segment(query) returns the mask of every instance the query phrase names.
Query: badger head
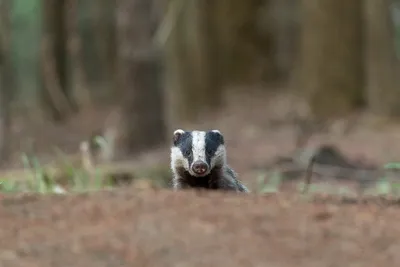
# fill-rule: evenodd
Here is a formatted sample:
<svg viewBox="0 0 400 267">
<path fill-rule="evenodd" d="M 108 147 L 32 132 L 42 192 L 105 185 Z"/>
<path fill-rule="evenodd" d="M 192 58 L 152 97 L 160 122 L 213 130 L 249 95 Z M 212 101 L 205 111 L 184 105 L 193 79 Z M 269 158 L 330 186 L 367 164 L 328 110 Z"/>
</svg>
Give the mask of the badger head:
<svg viewBox="0 0 400 267">
<path fill-rule="evenodd" d="M 191 175 L 197 177 L 202 177 L 207 175 L 215 168 L 222 167 L 225 163 L 226 159 L 226 155 L 224 142 L 224 138 L 220 131 L 216 130 L 207 131 L 186 131 L 179 129 L 174 131 L 173 136 L 173 144 L 171 148 L 171 167 L 174 172 L 179 168 L 182 168 Z"/>
</svg>

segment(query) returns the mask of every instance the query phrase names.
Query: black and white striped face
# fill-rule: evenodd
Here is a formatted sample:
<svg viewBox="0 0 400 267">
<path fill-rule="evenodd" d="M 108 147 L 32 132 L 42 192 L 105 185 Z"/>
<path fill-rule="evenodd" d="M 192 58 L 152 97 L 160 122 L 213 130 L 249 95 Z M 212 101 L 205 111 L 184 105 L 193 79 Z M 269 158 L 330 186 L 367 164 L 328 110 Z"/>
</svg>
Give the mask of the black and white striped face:
<svg viewBox="0 0 400 267">
<path fill-rule="evenodd" d="M 171 168 L 183 168 L 191 174 L 189 175 L 200 177 L 208 175 L 213 168 L 223 166 L 226 159 L 226 155 L 223 135 L 217 130 L 207 131 L 186 131 L 179 129 L 174 132 L 173 141 L 173 145 L 171 148 Z"/>
</svg>

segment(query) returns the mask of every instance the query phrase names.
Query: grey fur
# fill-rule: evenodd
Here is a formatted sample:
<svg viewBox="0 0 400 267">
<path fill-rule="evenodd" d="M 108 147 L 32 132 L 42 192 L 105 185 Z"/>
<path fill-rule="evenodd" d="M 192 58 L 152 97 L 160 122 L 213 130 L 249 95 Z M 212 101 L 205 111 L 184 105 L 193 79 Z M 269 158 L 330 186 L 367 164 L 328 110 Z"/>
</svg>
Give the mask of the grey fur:
<svg viewBox="0 0 400 267">
<path fill-rule="evenodd" d="M 238 180 L 236 172 L 226 164 L 226 152 L 222 135 L 219 131 L 214 130 L 213 132 L 220 134 L 219 138 L 217 137 L 218 142 L 213 142 L 216 140 L 211 140 L 204 141 L 204 139 L 195 144 L 193 142 L 199 138 L 191 138 L 194 137 L 205 136 L 205 132 L 198 131 L 188 132 L 178 129 L 174 133 L 174 140 L 178 140 L 171 148 L 171 168 L 173 175 L 172 181 L 174 190 L 193 188 L 201 188 L 211 190 L 219 190 L 241 192 L 250 192 L 247 187 Z M 202 152 L 206 150 L 206 148 L 202 149 L 202 146 L 212 145 L 206 142 L 212 142 L 212 144 L 217 151 L 208 159 L 210 168 L 206 175 L 202 176 L 196 176 L 190 169 L 190 160 L 181 151 L 188 148 L 183 146 L 193 146 L 200 145 L 195 150 Z M 179 136 L 175 136 L 177 134 L 186 134 L 186 139 L 192 141 L 184 143 L 179 143 Z"/>
<path fill-rule="evenodd" d="M 247 187 L 238 180 L 238 176 L 236 172 L 227 165 L 226 166 L 226 176 L 230 176 L 235 182 L 239 192 L 250 192 Z"/>
</svg>

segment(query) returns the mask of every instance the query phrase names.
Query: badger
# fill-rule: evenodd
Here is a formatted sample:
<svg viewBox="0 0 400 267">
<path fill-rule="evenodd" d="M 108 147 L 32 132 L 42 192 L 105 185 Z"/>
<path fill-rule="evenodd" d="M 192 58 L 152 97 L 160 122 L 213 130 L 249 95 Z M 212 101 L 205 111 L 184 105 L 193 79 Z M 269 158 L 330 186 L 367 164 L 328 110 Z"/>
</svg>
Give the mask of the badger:
<svg viewBox="0 0 400 267">
<path fill-rule="evenodd" d="M 173 134 L 173 143 L 171 147 L 171 169 L 173 174 L 172 185 L 174 190 L 194 188 L 195 189 L 201 189 L 220 190 L 242 192 L 249 192 L 248 188 L 238 180 L 236 172 L 228 166 L 227 161 L 225 144 L 223 136 L 219 130 L 203 131 L 194 130 L 192 131 L 185 131 L 181 129 L 176 129 Z"/>
</svg>

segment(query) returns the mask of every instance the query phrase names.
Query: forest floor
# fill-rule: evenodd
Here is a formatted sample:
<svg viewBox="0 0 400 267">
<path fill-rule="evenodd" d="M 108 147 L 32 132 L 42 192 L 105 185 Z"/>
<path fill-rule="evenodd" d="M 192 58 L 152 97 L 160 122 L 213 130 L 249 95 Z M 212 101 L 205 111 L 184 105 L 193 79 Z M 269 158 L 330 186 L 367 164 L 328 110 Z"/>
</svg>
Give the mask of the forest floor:
<svg viewBox="0 0 400 267">
<path fill-rule="evenodd" d="M 296 193 L 281 192 L 267 196 L 226 194 L 214 192 L 175 192 L 165 189 L 138 189 L 130 186 L 109 191 L 57 196 L 42 196 L 27 194 L 1 195 L 0 266 L 77 266 L 222 266 L 308 266 L 399 266 L 400 213 L 397 206 L 386 203 L 343 203 L 332 199 L 322 203 L 311 202 Z M 240 175 L 241 180 L 253 190 L 257 189 L 256 170 L 268 165 L 280 156 L 287 156 L 294 152 L 294 125 L 286 123 L 291 108 L 297 113 L 306 112 L 296 99 L 284 95 L 268 96 L 261 92 L 247 93 L 233 94 L 229 100 L 228 107 L 216 117 L 209 117 L 200 123 L 181 126 L 185 128 L 219 128 L 226 137 L 229 162 Z M 399 134 L 400 126 L 363 113 L 348 135 L 328 133 L 314 135 L 306 146 L 312 148 L 324 143 L 334 144 L 348 157 L 380 165 L 397 159 L 400 149 Z M 29 137 L 36 141 L 36 152 L 42 160 L 51 158 L 55 146 L 69 153 L 77 153 L 79 142 L 102 123 L 105 111 L 82 115 L 61 126 L 47 125 L 32 125 L 22 121 L 13 125 L 15 140 L 25 140 Z M 168 165 L 169 150 L 167 146 L 145 154 L 132 160 L 132 165 Z M 23 149 L 18 142 L 13 142 L 15 160 Z"/>
<path fill-rule="evenodd" d="M 360 266 L 368 267 L 385 266 L 399 266 L 400 260 L 399 249 L 400 227 L 398 223 L 400 215 L 396 206 L 383 207 L 375 204 L 343 205 L 332 203 L 313 204 L 301 201 L 294 195 L 279 195 L 267 197 L 211 193 L 175 192 L 168 190 L 134 190 L 127 188 L 114 191 L 68 196 L 36 196 L 6 197 L 1 201 L 0 266 L 15 267 L 46 267 L 157 266 L 170 267 L 181 266 L 273 266 L 280 267 Z"/>
</svg>

